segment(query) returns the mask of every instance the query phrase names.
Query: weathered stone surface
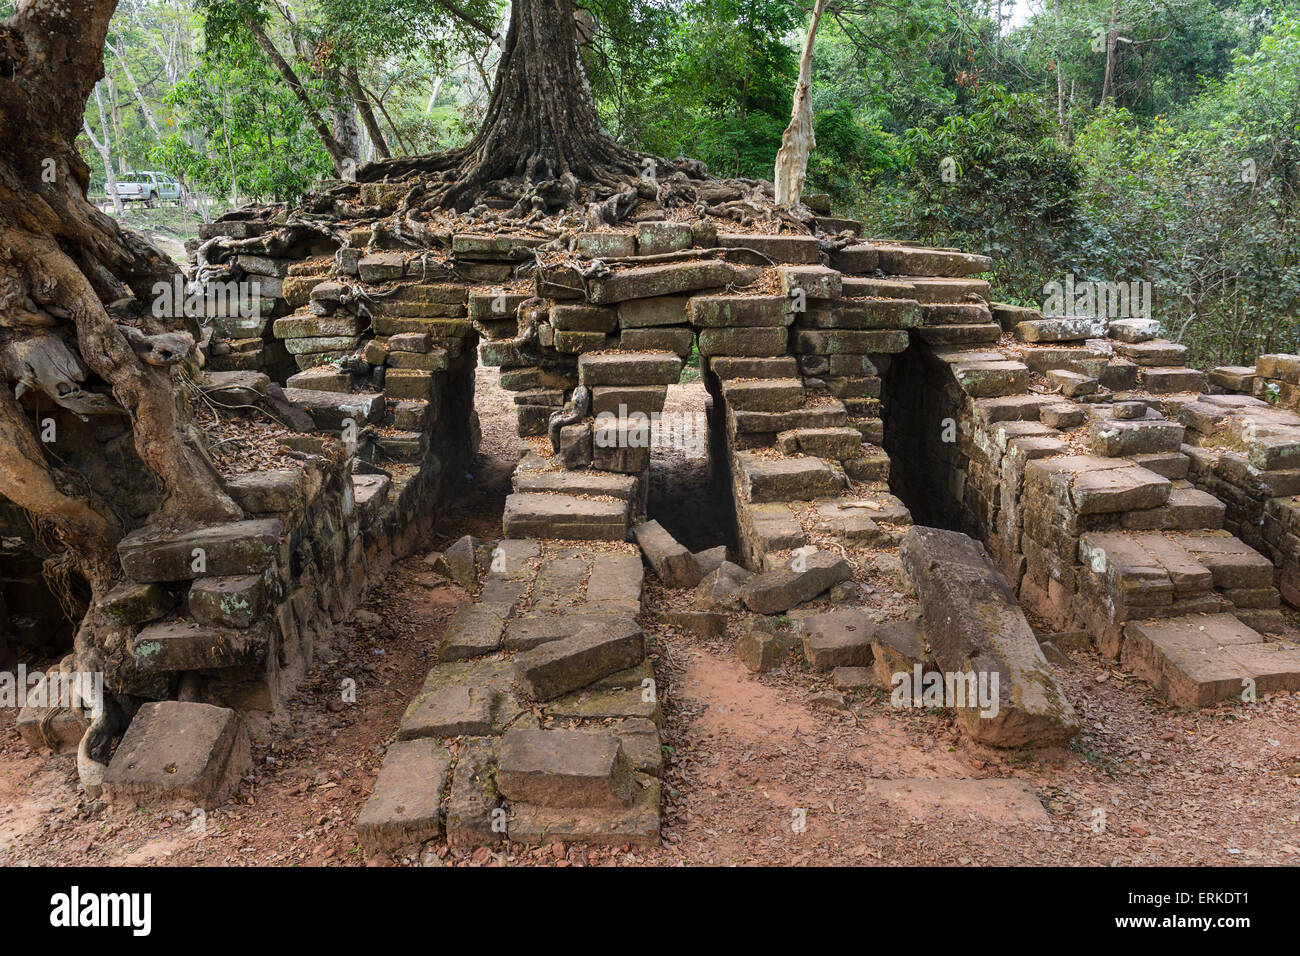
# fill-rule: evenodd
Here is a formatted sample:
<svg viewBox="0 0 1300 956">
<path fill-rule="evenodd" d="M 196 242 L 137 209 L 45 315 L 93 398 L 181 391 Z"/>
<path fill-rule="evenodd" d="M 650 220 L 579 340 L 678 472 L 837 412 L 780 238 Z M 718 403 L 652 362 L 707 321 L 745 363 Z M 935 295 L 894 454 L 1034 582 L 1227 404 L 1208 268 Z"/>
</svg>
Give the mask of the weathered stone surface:
<svg viewBox="0 0 1300 956">
<path fill-rule="evenodd" d="M 628 503 L 623 501 L 599 501 L 579 498 L 564 494 L 516 493 L 508 496 L 503 520 L 506 537 L 562 538 L 589 540 L 623 540 L 627 534 Z"/>
<path fill-rule="evenodd" d="M 263 572 L 275 562 L 282 525 L 277 519 L 257 519 L 210 526 L 179 533 L 155 530 L 145 526 L 124 536 L 116 547 L 126 579 L 144 583 L 189 580 L 206 576 L 240 575 Z"/>
<path fill-rule="evenodd" d="M 262 614 L 265 606 L 266 584 L 264 575 L 241 575 L 237 576 L 200 578 L 191 586 L 187 601 L 189 612 L 199 623 L 226 627 L 245 628 L 251 626 Z"/>
<path fill-rule="evenodd" d="M 111 589 L 98 603 L 99 609 L 109 621 L 120 626 L 131 626 L 145 623 L 163 616 L 176 604 L 175 600 L 169 592 L 155 584 L 140 584 L 128 582 Z"/>
<path fill-rule="evenodd" d="M 727 545 L 719 545 L 704 551 L 695 552 L 694 556 L 702 577 L 719 569 L 727 560 Z"/>
<path fill-rule="evenodd" d="M 834 554 L 815 550 L 798 553 L 781 567 L 760 573 L 749 579 L 740 589 L 740 597 L 745 606 L 756 613 L 767 614 L 781 613 L 798 604 L 811 599 L 834 585 L 851 577 L 853 570 L 846 560 Z"/>
<path fill-rule="evenodd" d="M 825 462 L 816 457 L 802 457 L 773 459 L 741 451 L 736 457 L 741 471 L 742 486 L 746 500 L 757 503 L 797 500 L 809 500 L 837 495 L 844 485 Z"/>
<path fill-rule="evenodd" d="M 506 732 L 498 749 L 497 788 L 510 801 L 549 807 L 585 807 L 612 810 L 630 808 L 637 791 L 631 768 L 617 736 L 608 731 L 548 730 L 517 728 Z"/>
<path fill-rule="evenodd" d="M 450 847 L 474 847 L 499 843 L 506 835 L 505 816 L 499 810 L 501 802 L 495 781 L 497 760 L 495 742 L 485 738 L 469 738 L 461 743 L 451 785 L 446 814 L 446 836 Z"/>
<path fill-rule="evenodd" d="M 781 665 L 794 648 L 798 640 L 798 631 L 777 621 L 770 622 L 762 618 L 751 617 L 744 620 L 736 647 L 737 658 L 750 670 L 757 673 L 765 673 Z"/>
<path fill-rule="evenodd" d="M 433 739 L 397 741 L 389 746 L 373 792 L 357 820 L 357 834 L 366 856 L 374 856 L 435 838 L 442 833 L 440 803 L 450 765 L 449 755 Z"/>
<path fill-rule="evenodd" d="M 592 395 L 591 415 L 599 416 L 605 413 L 612 415 L 625 417 L 638 412 L 647 415 L 662 411 L 666 398 L 666 387 L 661 385 L 639 385 L 635 386 L 600 386 L 591 389 Z"/>
<path fill-rule="evenodd" d="M 923 635 L 918 623 L 908 620 L 886 622 L 875 627 L 871 638 L 872 666 L 877 685 L 883 688 L 891 688 L 895 685 L 894 675 L 901 673 L 912 675 L 917 664 L 929 670 Z"/>
<path fill-rule="evenodd" d="M 237 787 L 250 762 L 247 733 L 239 714 L 232 710 L 201 703 L 166 701 L 141 705 L 114 754 L 104 775 L 104 795 L 109 802 L 130 807 L 202 809 L 210 810 L 221 804 Z"/>
<path fill-rule="evenodd" d="M 476 586 L 478 578 L 476 552 L 479 542 L 473 536 L 465 535 L 448 547 L 433 563 L 434 570 L 452 580 L 466 590 L 471 590 Z"/>
<path fill-rule="evenodd" d="M 288 401 L 303 406 L 312 417 L 318 429 L 325 431 L 339 431 L 347 421 L 351 421 L 359 428 L 368 422 L 376 423 L 382 420 L 385 404 L 383 395 L 371 393 L 348 394 L 292 388 L 285 388 L 284 395 Z"/>
<path fill-rule="evenodd" d="M 872 664 L 872 621 L 863 610 L 855 608 L 844 608 L 809 616 L 803 620 L 803 643 L 805 658 L 813 669 L 823 671 L 845 666 L 864 667 Z"/>
<path fill-rule="evenodd" d="M 756 276 L 757 270 L 716 261 L 704 261 L 619 269 L 605 276 L 588 280 L 588 299 L 595 304 L 617 303 L 627 300 L 679 294 L 696 290 L 726 287 L 732 284 L 745 285 Z"/>
<path fill-rule="evenodd" d="M 608 625 L 594 624 L 583 628 L 571 637 L 546 643 L 516 655 L 514 661 L 521 683 L 532 697 L 539 700 L 548 700 L 581 688 L 600 678 L 635 665 L 645 657 L 644 635 L 635 623 L 615 618 Z"/>
<path fill-rule="evenodd" d="M 268 649 L 268 635 L 265 621 L 257 621 L 253 627 L 231 629 L 210 625 L 201 627 L 192 620 L 181 619 L 151 624 L 139 631 L 132 641 L 132 651 L 137 667 L 143 672 L 191 671 L 254 666 L 264 662 Z"/>
<path fill-rule="evenodd" d="M 439 656 L 440 661 L 455 661 L 468 659 L 490 653 L 499 649 L 507 615 L 504 608 L 491 605 L 466 603 L 457 608 L 449 622 L 440 647 Z"/>
<path fill-rule="evenodd" d="M 753 576 L 751 572 L 741 566 L 725 560 L 716 570 L 707 574 L 696 588 L 694 606 L 703 610 L 730 610 L 738 608 L 740 603 L 740 587 Z"/>
<path fill-rule="evenodd" d="M 690 322 L 700 328 L 744 328 L 789 326 L 795 315 L 789 310 L 789 300 L 783 296 L 696 296 L 688 300 Z"/>
<path fill-rule="evenodd" d="M 508 837 L 513 841 L 535 844 L 551 842 L 583 843 L 592 845 L 654 847 L 659 845 L 660 781 L 653 776 L 638 774 L 634 777 L 636 788 L 631 807 L 611 810 L 598 807 L 549 807 L 526 803 L 512 803 Z"/>
<path fill-rule="evenodd" d="M 493 733 L 493 712 L 496 696 L 489 687 L 469 684 L 447 684 L 419 694 L 408 707 L 399 730 L 399 740 L 429 737 L 447 737 L 465 735 L 487 735 Z"/>
<path fill-rule="evenodd" d="M 1078 719 L 1054 678 L 1028 622 L 1002 576 L 996 571 L 982 546 L 961 533 L 916 526 L 905 533 L 899 551 L 904 565 L 917 590 L 923 611 L 925 635 L 939 666 L 945 673 L 983 675 L 991 689 L 992 673 L 999 676 L 996 714 L 968 706 L 957 709 L 966 729 L 977 740 L 999 747 L 1063 745 L 1078 731 Z"/>
<path fill-rule="evenodd" d="M 690 356 L 695 343 L 695 333 L 688 327 L 669 327 L 635 328 L 624 329 L 620 336 L 618 346 L 621 350 L 640 351 L 666 351 L 675 353 L 685 361 Z"/>
<path fill-rule="evenodd" d="M 763 327 L 759 328 L 705 328 L 700 330 L 698 337 L 698 347 L 701 355 L 706 356 L 726 355 L 737 356 L 764 357 L 782 356 L 788 352 L 788 331 L 783 327 Z"/>
<path fill-rule="evenodd" d="M 693 554 L 673 538 L 657 521 L 652 520 L 634 527 L 633 534 L 647 562 L 664 585 L 671 588 L 695 587 L 701 580 L 701 572 Z"/>
<path fill-rule="evenodd" d="M 666 385 L 678 383 L 683 361 L 673 353 L 622 351 L 618 352 L 582 355 L 579 360 L 579 377 L 582 384 L 590 386 Z"/>
<path fill-rule="evenodd" d="M 802 407 L 805 401 L 805 390 L 801 380 L 794 378 L 781 378 L 777 379 L 741 380 L 724 381 L 723 393 L 727 402 L 737 409 L 772 412 L 791 411 Z"/>
<path fill-rule="evenodd" d="M 665 254 L 690 248 L 692 244 L 692 235 L 690 223 L 665 220 L 659 220 L 636 223 L 636 240 L 637 254 L 644 256 Z"/>
</svg>

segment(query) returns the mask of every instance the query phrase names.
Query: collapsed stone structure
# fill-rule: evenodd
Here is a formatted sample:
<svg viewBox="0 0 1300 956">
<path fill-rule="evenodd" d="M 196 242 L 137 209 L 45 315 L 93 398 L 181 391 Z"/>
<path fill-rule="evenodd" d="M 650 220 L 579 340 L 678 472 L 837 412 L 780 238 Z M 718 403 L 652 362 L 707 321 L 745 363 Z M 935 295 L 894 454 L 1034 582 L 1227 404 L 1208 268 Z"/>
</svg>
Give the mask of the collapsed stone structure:
<svg viewBox="0 0 1300 956">
<path fill-rule="evenodd" d="M 1051 673 L 1052 635 L 1034 634 L 1016 601 L 1092 640 L 1179 705 L 1203 704 L 1241 693 L 1300 688 L 1300 648 L 1268 636 L 1283 627 L 1279 601 L 1298 598 L 1300 417 L 1251 394 L 1300 394 L 1300 359 L 1263 356 L 1255 373 L 1185 369 L 1182 347 L 1160 339 L 1154 322 L 1056 317 L 990 301 L 987 257 L 861 238 L 862 224 L 820 216 L 814 234 L 756 230 L 705 214 L 676 219 L 647 202 L 633 226 L 593 229 L 546 220 L 527 227 L 448 215 L 418 242 L 391 226 L 408 187 L 383 181 L 352 186 L 352 225 L 277 209 L 244 209 L 206 227 L 195 255 L 201 284 L 256 283 L 259 310 L 208 306 L 204 351 L 214 409 L 255 406 L 281 424 L 268 439 L 275 466 L 225 475 L 248 519 L 183 535 L 131 534 L 119 549 L 129 584 L 115 592 L 113 613 L 138 629 L 126 678 L 132 694 L 194 705 L 192 747 L 168 759 L 187 768 L 182 800 L 212 805 L 231 784 L 241 723 L 269 718 L 311 660 L 314 634 L 347 615 L 373 574 L 414 547 L 438 513 L 442 486 L 476 454 L 473 372 L 479 356 L 514 395 L 521 452 L 498 541 L 461 540 L 437 564 L 475 595 L 453 617 L 435 666 L 409 707 L 357 830 L 367 853 L 384 852 L 442 835 L 458 847 L 512 839 L 653 844 L 658 834 L 660 688 L 645 651 L 644 565 L 669 589 L 692 589 L 689 611 L 664 611 L 653 620 L 716 634 L 742 619 L 738 654 L 755 671 L 773 667 L 798 645 L 809 665 L 848 683 L 870 666 L 881 683 L 897 670 L 996 671 L 1003 680 L 998 720 L 961 712 L 968 734 L 995 747 L 1064 745 L 1078 725 Z M 708 393 L 707 444 L 735 545 L 692 554 L 645 514 L 653 432 L 695 426 L 655 417 L 694 354 Z M 141 711 L 118 753 L 132 755 L 187 715 L 178 705 Z M 179 796 L 113 760 L 104 785 L 130 802 Z M 867 571 L 897 581 L 900 613 L 885 615 L 861 605 L 853 581 Z M 52 734 L 48 715 L 32 710 L 22 722 L 31 741 L 75 746 L 83 726 Z"/>
</svg>

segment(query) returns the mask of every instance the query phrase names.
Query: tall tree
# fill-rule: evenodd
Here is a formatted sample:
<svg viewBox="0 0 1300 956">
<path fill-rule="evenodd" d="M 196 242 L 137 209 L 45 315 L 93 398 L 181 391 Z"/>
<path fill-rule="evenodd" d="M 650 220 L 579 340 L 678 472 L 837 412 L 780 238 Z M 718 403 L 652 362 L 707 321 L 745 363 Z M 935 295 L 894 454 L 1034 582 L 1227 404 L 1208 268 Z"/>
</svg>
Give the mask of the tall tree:
<svg viewBox="0 0 1300 956">
<path fill-rule="evenodd" d="M 811 64 L 816 37 L 825 6 L 825 0 L 816 0 L 799 62 L 799 72 L 793 99 L 791 120 L 783 136 L 781 148 L 777 153 L 774 178 L 776 202 L 782 205 L 796 205 L 800 202 L 807 171 L 809 154 L 816 145 L 814 134 L 811 95 Z"/>
</svg>

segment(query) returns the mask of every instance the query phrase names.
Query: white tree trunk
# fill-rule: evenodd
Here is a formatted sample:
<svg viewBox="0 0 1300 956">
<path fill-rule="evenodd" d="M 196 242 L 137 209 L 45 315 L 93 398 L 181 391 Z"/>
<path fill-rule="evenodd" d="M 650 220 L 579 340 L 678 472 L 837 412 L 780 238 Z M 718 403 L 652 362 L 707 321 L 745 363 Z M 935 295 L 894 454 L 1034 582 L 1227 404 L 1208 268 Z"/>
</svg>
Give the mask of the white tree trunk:
<svg viewBox="0 0 1300 956">
<path fill-rule="evenodd" d="M 98 139 L 83 116 L 83 127 L 94 148 L 99 152 L 105 168 L 106 180 L 106 192 L 112 199 L 116 215 L 120 218 L 123 213 L 123 204 L 118 189 L 111 156 L 111 143 L 109 126 L 106 120 L 102 99 L 98 85 L 95 86 L 95 95 L 103 140 Z"/>
<path fill-rule="evenodd" d="M 800 59 L 798 81 L 794 94 L 791 120 L 783 135 L 775 166 L 775 200 L 780 205 L 790 206 L 799 204 L 806 177 L 808 158 L 815 145 L 811 103 L 811 62 L 816 35 L 826 0 L 817 0 Z"/>
</svg>

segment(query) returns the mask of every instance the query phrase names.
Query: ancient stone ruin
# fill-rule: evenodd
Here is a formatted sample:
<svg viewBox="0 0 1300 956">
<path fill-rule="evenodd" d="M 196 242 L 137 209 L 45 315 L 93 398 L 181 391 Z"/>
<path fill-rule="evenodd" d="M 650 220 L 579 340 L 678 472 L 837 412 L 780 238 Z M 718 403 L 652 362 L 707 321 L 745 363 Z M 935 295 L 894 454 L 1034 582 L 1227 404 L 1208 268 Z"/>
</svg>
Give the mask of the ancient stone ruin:
<svg viewBox="0 0 1300 956">
<path fill-rule="evenodd" d="M 124 805 L 217 806 L 248 762 L 247 728 L 274 728 L 285 699 L 313 665 L 313 648 L 397 558 L 416 552 L 478 448 L 474 369 L 494 365 L 514 399 L 521 455 L 497 540 L 461 539 L 434 566 L 474 596 L 456 610 L 433 668 L 405 712 L 356 830 L 365 853 L 377 856 L 442 836 L 454 847 L 552 841 L 645 845 L 659 841 L 662 686 L 647 655 L 646 622 L 736 637 L 737 657 L 759 672 L 797 655 L 840 688 L 894 685 L 897 674 L 997 675 L 995 700 L 958 706 L 963 732 L 992 747 L 1067 747 L 1079 724 L 1052 666 L 1082 640 L 1181 706 L 1300 688 L 1300 647 L 1281 639 L 1283 602 L 1300 603 L 1300 357 L 1263 355 L 1254 369 L 1191 370 L 1153 321 L 1062 318 L 990 301 L 987 257 L 866 237 L 862 224 L 820 213 L 808 229 L 795 222 L 721 214 L 744 190 L 724 183 L 696 210 L 641 204 L 626 225 L 593 227 L 575 219 L 442 214 L 416 237 L 398 227 L 410 187 L 406 182 L 337 183 L 299 208 L 248 207 L 205 227 L 190 264 L 204 327 L 201 417 L 217 418 L 242 451 L 213 457 L 244 519 L 176 533 L 150 529 L 127 534 L 118 549 L 125 580 L 102 610 L 135 635 L 108 669 L 112 692 L 142 702 L 96 785 Z M 651 451 L 665 435 L 704 441 L 733 546 L 692 553 L 646 513 Z M 74 751 L 89 726 L 78 711 L 29 706 L 19 724 L 30 745 Z M 694 354 L 710 399 L 704 430 L 664 414 L 666 395 Z M 896 595 L 887 612 L 859 600 L 867 581 Z M 659 606 L 646 600 L 650 578 L 679 598 Z M 11 582 L 21 575 L 22 548 L 7 556 Z"/>
</svg>

